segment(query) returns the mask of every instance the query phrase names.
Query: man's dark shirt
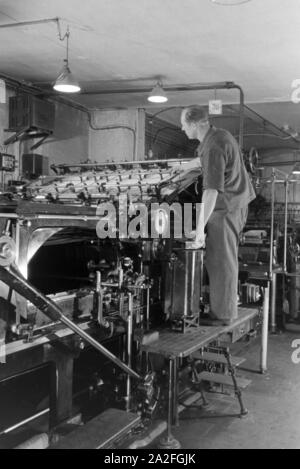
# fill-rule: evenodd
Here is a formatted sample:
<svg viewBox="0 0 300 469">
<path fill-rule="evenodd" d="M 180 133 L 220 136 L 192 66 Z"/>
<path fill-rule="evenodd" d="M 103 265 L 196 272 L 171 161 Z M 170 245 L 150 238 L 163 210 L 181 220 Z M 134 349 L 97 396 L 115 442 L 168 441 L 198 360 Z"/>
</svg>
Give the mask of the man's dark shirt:
<svg viewBox="0 0 300 469">
<path fill-rule="evenodd" d="M 245 167 L 240 149 L 236 140 L 228 131 L 211 127 L 197 150 L 201 163 L 203 174 L 203 191 L 207 189 L 214 189 L 218 191 L 216 205 L 214 211 L 224 210 L 230 212 L 247 206 L 255 197 L 255 193 L 248 174 Z"/>
</svg>

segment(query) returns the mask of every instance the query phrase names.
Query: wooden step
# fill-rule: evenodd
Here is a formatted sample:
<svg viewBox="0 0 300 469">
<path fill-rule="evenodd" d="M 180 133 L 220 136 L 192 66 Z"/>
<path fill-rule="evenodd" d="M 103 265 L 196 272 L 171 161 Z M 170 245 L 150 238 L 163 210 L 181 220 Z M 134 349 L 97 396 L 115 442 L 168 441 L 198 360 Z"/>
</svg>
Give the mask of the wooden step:
<svg viewBox="0 0 300 469">
<path fill-rule="evenodd" d="M 234 386 L 231 376 L 232 375 L 226 375 L 219 373 L 212 373 L 205 371 L 202 372 L 198 374 L 198 382 L 201 381 L 207 381 L 219 384 L 230 386 Z M 251 380 L 250 380 L 243 378 L 236 378 L 237 383 L 238 387 L 243 389 L 246 388 L 250 383 L 251 385 Z"/>
<path fill-rule="evenodd" d="M 130 413 L 123 410 L 115 409 L 112 408 L 105 411 L 101 414 L 84 425 L 80 426 L 76 430 L 61 438 L 57 444 L 51 446 L 50 449 L 100 449 L 108 446 L 123 435 L 125 435 L 134 427 L 138 425 L 141 419 L 137 414 Z"/>
<path fill-rule="evenodd" d="M 194 357 L 204 361 L 213 362 L 222 364 L 226 365 L 228 364 L 226 359 L 224 355 L 222 354 L 215 353 L 211 352 L 204 352 L 201 354 L 195 354 Z M 231 362 L 234 367 L 238 367 L 238 366 L 246 361 L 246 359 L 242 357 L 230 356 Z"/>
</svg>

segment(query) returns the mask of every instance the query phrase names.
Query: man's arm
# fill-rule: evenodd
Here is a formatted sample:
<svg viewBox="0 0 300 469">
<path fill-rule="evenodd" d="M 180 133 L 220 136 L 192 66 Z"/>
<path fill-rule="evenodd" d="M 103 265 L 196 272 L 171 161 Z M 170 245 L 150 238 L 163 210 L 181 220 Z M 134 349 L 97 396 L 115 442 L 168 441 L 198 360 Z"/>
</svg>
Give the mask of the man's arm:
<svg viewBox="0 0 300 469">
<path fill-rule="evenodd" d="M 201 166 L 200 159 L 198 156 L 187 163 L 186 162 L 183 166 L 184 170 L 189 169 L 200 168 Z"/>
<path fill-rule="evenodd" d="M 196 231 L 195 242 L 204 244 L 205 237 L 204 236 L 204 229 L 215 207 L 218 193 L 218 191 L 214 189 L 207 189 L 203 191 L 202 201 L 202 205 L 200 213 Z"/>
<path fill-rule="evenodd" d="M 174 166 L 172 169 L 172 174 L 176 174 L 178 172 L 190 170 L 198 168 L 201 168 L 200 158 L 198 157 L 195 158 L 186 163 L 183 163 L 179 165 Z"/>
</svg>

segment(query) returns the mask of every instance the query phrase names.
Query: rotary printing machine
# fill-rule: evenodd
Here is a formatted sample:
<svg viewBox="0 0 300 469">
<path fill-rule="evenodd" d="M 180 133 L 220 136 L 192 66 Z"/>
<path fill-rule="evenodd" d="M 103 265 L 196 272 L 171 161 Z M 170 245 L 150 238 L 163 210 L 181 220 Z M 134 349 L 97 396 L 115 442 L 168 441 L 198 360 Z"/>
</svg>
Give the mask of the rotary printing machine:
<svg viewBox="0 0 300 469">
<path fill-rule="evenodd" d="M 39 178 L 0 196 L 0 302 L 0 392 L 11 382 L 18 387 L 18 379 L 32 374 L 38 388 L 42 388 L 41 377 L 48 385 L 48 400 L 41 413 L 49 413 L 50 431 L 69 419 L 77 408 L 86 412 L 86 419 L 94 417 L 96 411 L 104 414 L 107 408 L 125 409 L 127 417 L 122 414 L 109 413 L 100 421 L 101 433 L 113 421 L 128 431 L 139 422 L 141 416 L 151 417 L 159 400 L 160 388 L 156 384 L 155 364 L 149 358 L 146 345 L 167 329 L 183 333 L 196 330 L 207 299 L 203 276 L 203 251 L 189 249 L 187 241 L 175 235 L 175 218 L 168 209 L 174 202 L 189 203 L 193 206 L 192 218 L 195 218 L 195 206 L 201 196 L 201 177 L 198 170 L 184 171 L 185 160 L 152 161 L 52 166 L 56 176 Z M 97 229 L 99 221 L 109 222 L 108 212 L 100 209 L 110 202 L 121 218 L 120 199 L 124 201 L 129 224 L 140 203 L 148 209 L 149 225 L 155 224 L 155 237 L 141 231 L 139 236 L 121 236 L 119 223 L 109 237 L 100 240 Z M 232 341 L 237 340 L 252 329 L 252 313 L 245 330 L 245 321 L 232 331 Z M 4 403 L 2 411 L 4 417 L 0 433 L 17 422 L 11 418 L 9 407 Z M 178 174 L 172 174 L 172 166 L 182 164 L 182 171 Z M 79 397 L 87 394 L 89 403 L 87 407 Z M 34 402 L 32 413 L 39 409 L 42 403 Z M 195 345 L 199 343 L 199 338 L 194 337 Z M 113 429 L 112 434 L 120 434 Z M 38 375 L 40 369 L 44 374 Z"/>
<path fill-rule="evenodd" d="M 157 161 L 53 166 L 54 176 L 40 178 L 29 183 L 12 187 L 11 191 L 0 195 L 0 386 L 10 394 L 9 387 L 10 382 L 19 388 L 18 379 L 45 368 L 49 387 L 49 416 L 50 428 L 54 428 L 71 417 L 76 396 L 82 394 L 82 375 L 89 393 L 104 391 L 103 406 L 115 406 L 144 413 L 150 413 L 156 400 L 152 376 L 140 361 L 139 345 L 143 340 L 144 332 L 170 321 L 177 327 L 188 327 L 190 319 L 186 322 L 179 315 L 191 315 L 186 305 L 191 288 L 197 291 L 188 307 L 197 313 L 198 278 L 194 278 L 192 287 L 182 268 L 180 274 L 187 290 L 175 298 L 176 285 L 172 239 L 152 238 L 146 235 L 135 239 L 120 237 L 99 239 L 96 232 L 101 204 L 111 202 L 117 210 L 121 195 L 126 196 L 126 209 L 129 214 L 137 202 L 149 207 L 154 203 L 181 201 L 198 202 L 201 182 L 197 171 L 184 172 L 184 160 Z M 6 404 L 3 397 L 1 435 L 7 427 L 15 425 L 19 417 L 13 415 L 14 404 Z M 153 221 L 159 226 L 172 224 L 169 211 L 158 209 Z M 182 164 L 183 172 L 179 175 L 172 175 L 172 166 Z M 193 266 L 199 260 L 194 252 L 188 260 Z M 33 380 L 38 388 L 43 384 L 37 384 L 38 374 Z M 24 418 L 30 417 L 25 411 Z"/>
</svg>

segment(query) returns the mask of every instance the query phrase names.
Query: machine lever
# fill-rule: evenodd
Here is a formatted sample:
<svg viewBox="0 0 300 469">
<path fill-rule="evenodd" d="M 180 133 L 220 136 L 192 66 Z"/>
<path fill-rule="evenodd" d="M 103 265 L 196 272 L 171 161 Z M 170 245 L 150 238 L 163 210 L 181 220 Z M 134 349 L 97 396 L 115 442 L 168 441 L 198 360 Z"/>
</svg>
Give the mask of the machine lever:
<svg viewBox="0 0 300 469">
<path fill-rule="evenodd" d="M 129 375 L 134 378 L 141 380 L 144 379 L 120 360 L 113 354 L 63 314 L 60 308 L 51 300 L 45 296 L 25 279 L 21 274 L 11 267 L 6 269 L 6 268 L 0 265 L 0 280 L 2 281 L 12 288 L 19 294 L 28 300 L 42 312 L 52 320 L 61 322 L 65 325 L 109 359 Z"/>
</svg>

